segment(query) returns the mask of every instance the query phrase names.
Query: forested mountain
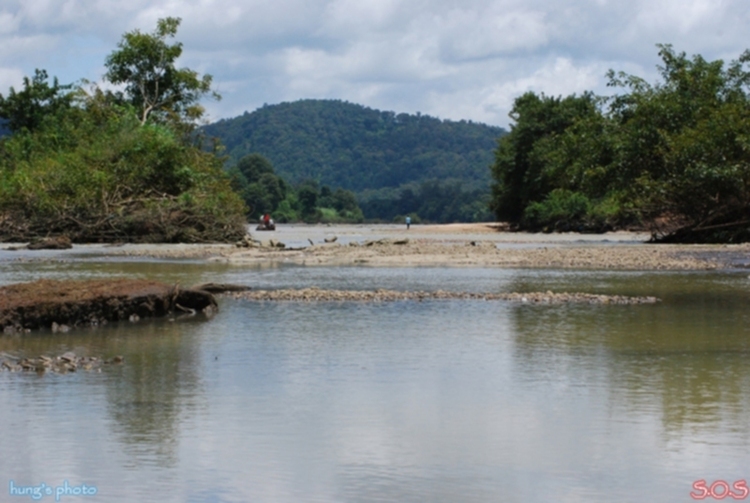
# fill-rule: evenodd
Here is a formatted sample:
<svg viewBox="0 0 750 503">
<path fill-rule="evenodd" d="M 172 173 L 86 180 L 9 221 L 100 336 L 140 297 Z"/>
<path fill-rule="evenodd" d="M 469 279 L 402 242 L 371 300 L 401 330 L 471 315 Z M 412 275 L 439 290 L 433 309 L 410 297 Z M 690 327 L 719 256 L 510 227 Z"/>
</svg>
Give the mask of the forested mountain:
<svg viewBox="0 0 750 503">
<path fill-rule="evenodd" d="M 420 194 L 420 187 L 426 183 L 452 187 L 475 203 L 478 193 L 489 194 L 490 170 L 498 138 L 506 132 L 502 128 L 464 121 L 450 121 L 419 114 L 411 115 L 377 110 L 339 100 L 303 100 L 296 102 L 267 106 L 235 118 L 223 120 L 204 127 L 206 135 L 220 139 L 227 149 L 231 164 L 251 153 L 258 153 L 270 160 L 278 174 L 294 185 L 312 179 L 322 186 L 352 190 L 357 194 L 368 218 L 392 219 L 398 213 L 393 203 L 401 198 L 403 190 L 410 190 L 409 197 Z M 420 215 L 424 218 L 441 221 L 471 218 L 446 215 Z M 374 198 L 378 201 L 367 214 L 368 202 Z M 418 211 L 419 205 L 417 200 L 409 212 Z M 402 204 L 401 210 L 409 209 Z"/>
</svg>

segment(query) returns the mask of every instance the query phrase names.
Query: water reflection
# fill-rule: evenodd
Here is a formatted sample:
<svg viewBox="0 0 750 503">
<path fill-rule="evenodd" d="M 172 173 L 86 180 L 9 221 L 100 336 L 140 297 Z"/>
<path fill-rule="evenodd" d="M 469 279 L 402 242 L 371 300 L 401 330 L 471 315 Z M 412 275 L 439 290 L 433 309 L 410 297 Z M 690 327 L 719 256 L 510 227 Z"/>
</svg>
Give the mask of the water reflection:
<svg viewBox="0 0 750 503">
<path fill-rule="evenodd" d="M 750 352 L 748 333 L 747 290 L 727 288 L 727 282 L 722 281 L 701 289 L 685 288 L 685 277 L 667 276 L 648 285 L 631 285 L 631 291 L 640 294 L 657 292 L 664 299 L 663 303 L 651 306 L 562 306 L 554 308 L 535 306 L 518 306 L 511 311 L 518 373 L 530 382 L 553 382 L 563 374 L 592 389 L 605 387 L 611 401 L 635 416 L 657 404 L 666 436 L 699 430 L 709 432 L 730 423 L 735 432 L 747 431 L 750 402 L 744 391 L 750 383 L 750 368 L 745 364 Z M 727 445 L 735 441 L 734 437 L 723 440 Z"/>
<path fill-rule="evenodd" d="M 176 322 L 143 322 L 136 332 L 132 327 L 122 326 L 112 330 L 108 336 L 116 340 L 108 345 L 108 350 L 124 355 L 126 364 L 119 366 L 107 381 L 106 391 L 107 411 L 114 421 L 113 430 L 126 452 L 138 460 L 162 467 L 176 465 L 180 438 L 179 425 L 189 420 L 194 408 L 185 403 L 185 397 L 191 398 L 200 394 L 200 344 L 186 344 L 184 338 L 192 337 L 188 321 Z"/>
<path fill-rule="evenodd" d="M 54 356 L 69 351 L 82 355 L 108 359 L 116 355 L 124 355 L 125 363 L 121 365 L 113 364 L 103 366 L 100 373 L 79 371 L 79 375 L 32 374 L 2 375 L 6 380 L 15 379 L 38 390 L 48 386 L 68 386 L 86 395 L 96 396 L 110 418 L 110 427 L 118 442 L 136 465 L 151 464 L 162 467 L 175 465 L 179 446 L 179 424 L 189 419 L 194 409 L 200 406 L 200 401 L 193 399 L 201 393 L 199 358 L 201 344 L 185 344 L 198 326 L 207 320 L 197 317 L 193 319 L 182 318 L 175 321 L 161 320 L 143 320 L 136 325 L 119 323 L 96 328 L 83 328 L 60 334 L 44 331 L 32 334 L 4 335 L 0 337 L 0 352 L 17 358 L 44 355 Z"/>
</svg>

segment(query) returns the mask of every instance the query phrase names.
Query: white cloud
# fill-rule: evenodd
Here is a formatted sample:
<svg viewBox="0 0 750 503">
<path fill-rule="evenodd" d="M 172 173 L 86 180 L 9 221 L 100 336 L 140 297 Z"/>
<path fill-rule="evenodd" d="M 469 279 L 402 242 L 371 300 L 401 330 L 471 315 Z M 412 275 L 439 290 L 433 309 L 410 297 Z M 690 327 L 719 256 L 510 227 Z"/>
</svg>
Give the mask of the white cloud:
<svg viewBox="0 0 750 503">
<path fill-rule="evenodd" d="M 100 78 L 104 59 L 125 31 L 137 28 L 150 32 L 159 17 L 176 16 L 184 18 L 178 37 L 186 49 L 180 63 L 212 74 L 225 100 L 206 104 L 213 118 L 231 116 L 267 103 L 313 97 L 345 99 L 400 112 L 420 112 L 447 118 L 462 118 L 504 125 L 514 97 L 528 89 L 553 95 L 591 90 L 604 91 L 604 72 L 609 68 L 643 71 L 640 75 L 652 80 L 658 60 L 655 43 L 673 43 L 676 50 L 702 54 L 708 59 L 734 59 L 745 49 L 750 13 L 744 0 L 637 0 L 629 3 L 610 0 L 371 0 L 277 0 L 133 0 L 127 3 L 111 0 L 6 0 L 0 8 L 0 69 L 0 85 L 16 81 L 19 70 L 28 75 L 39 66 L 69 82 L 77 77 Z"/>
<path fill-rule="evenodd" d="M 6 90 L 13 86 L 16 90 L 20 90 L 22 85 L 23 79 L 25 75 L 23 71 L 17 68 L 6 68 L 0 67 L 0 89 Z"/>
<path fill-rule="evenodd" d="M 464 8 L 447 11 L 444 16 L 436 18 L 432 26 L 439 34 L 445 55 L 450 59 L 466 60 L 511 54 L 517 51 L 533 50 L 545 45 L 548 41 L 548 30 L 543 12 L 522 10 L 515 12 L 503 12 L 499 9 L 477 10 L 468 10 Z"/>
</svg>

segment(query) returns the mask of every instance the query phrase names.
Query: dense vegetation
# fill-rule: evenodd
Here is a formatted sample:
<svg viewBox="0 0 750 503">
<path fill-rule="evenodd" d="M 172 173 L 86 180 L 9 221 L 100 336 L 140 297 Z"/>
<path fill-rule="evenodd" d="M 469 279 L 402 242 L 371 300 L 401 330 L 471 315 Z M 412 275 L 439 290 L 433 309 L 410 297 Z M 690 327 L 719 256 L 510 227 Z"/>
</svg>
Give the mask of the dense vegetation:
<svg viewBox="0 0 750 503">
<path fill-rule="evenodd" d="M 224 241 L 241 237 L 245 232 L 245 206 L 232 189 L 223 168 L 223 159 L 194 145 L 193 130 L 203 111 L 197 101 L 209 91 L 210 76 L 199 77 L 194 71 L 175 69 L 174 62 L 181 52 L 181 44 L 167 44 L 167 39 L 175 35 L 180 20 L 169 18 L 160 21 L 155 32 L 147 35 L 137 31 L 128 33 L 107 60 L 109 82 L 125 84 L 124 92 L 105 92 L 95 87 L 61 85 L 42 71 L 25 80 L 20 92 L 12 88 L 7 96 L 0 95 L 0 112 L 12 134 L 0 140 L 0 239 L 25 241 L 35 237 L 63 234 L 78 242 L 103 241 Z"/>
<path fill-rule="evenodd" d="M 204 132 L 219 139 L 226 147 L 231 165 L 249 154 L 257 153 L 270 160 L 279 176 L 295 187 L 312 180 L 323 190 L 327 187 L 354 191 L 366 218 L 390 220 L 415 212 L 424 219 L 435 221 L 462 221 L 492 217 L 487 210 L 490 177 L 488 169 L 497 138 L 505 132 L 500 128 L 463 121 L 444 121 L 420 114 L 414 115 L 384 112 L 345 102 L 329 100 L 305 100 L 266 107 L 233 119 L 223 120 L 205 127 Z"/>
<path fill-rule="evenodd" d="M 243 198 L 248 208 L 248 215 L 252 221 L 269 212 L 277 222 L 287 222 L 298 221 L 332 223 L 361 223 L 364 219 L 353 192 L 339 188 L 333 191 L 327 186 L 319 187 L 316 181 L 306 181 L 294 189 L 285 180 L 276 174 L 273 166 L 268 159 L 258 154 L 249 154 L 240 159 L 229 171 L 233 187 Z"/>
<path fill-rule="evenodd" d="M 750 73 L 746 70 L 750 50 L 728 65 L 721 61 L 707 61 L 698 55 L 689 58 L 668 45 L 661 45 L 661 81 L 651 84 L 636 76 L 609 71 L 609 85 L 621 91 L 608 99 L 588 93 L 560 98 L 528 93 L 516 99 L 511 115 L 515 122 L 510 133 L 499 141 L 492 172 L 494 180 L 492 204 L 498 219 L 510 221 L 519 227 L 534 230 L 599 230 L 636 224 L 650 226 L 655 239 L 670 241 L 715 242 L 748 241 L 750 236 Z"/>
</svg>

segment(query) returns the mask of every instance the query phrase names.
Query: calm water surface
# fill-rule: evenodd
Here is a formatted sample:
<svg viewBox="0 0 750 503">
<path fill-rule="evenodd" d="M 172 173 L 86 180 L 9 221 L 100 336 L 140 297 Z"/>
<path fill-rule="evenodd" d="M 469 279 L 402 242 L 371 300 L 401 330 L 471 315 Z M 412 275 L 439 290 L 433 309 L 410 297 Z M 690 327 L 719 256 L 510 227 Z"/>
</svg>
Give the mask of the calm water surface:
<svg viewBox="0 0 750 503">
<path fill-rule="evenodd" d="M 259 303 L 221 298 L 219 314 L 209 321 L 187 318 L 115 325 L 60 334 L 1 335 L 0 352 L 16 356 L 75 352 L 100 356 L 124 355 L 127 363 L 95 373 L 52 375 L 0 373 L 0 476 L 5 478 L 0 501 L 32 501 L 29 496 L 10 495 L 10 481 L 16 486 L 92 485 L 98 494 L 88 497 L 63 497 L 60 501 L 275 502 L 512 502 L 691 501 L 692 482 L 750 478 L 750 310 L 750 280 L 745 273 L 667 273 L 548 271 L 457 268 L 242 268 L 193 262 L 93 261 L 41 263 L 0 262 L 0 284 L 46 278 L 134 276 L 188 284 L 207 281 L 246 283 L 259 288 L 316 286 L 332 288 L 499 291 L 578 291 L 660 296 L 665 302 L 651 306 L 534 306 L 482 301 L 441 301 L 378 303 Z"/>
</svg>

